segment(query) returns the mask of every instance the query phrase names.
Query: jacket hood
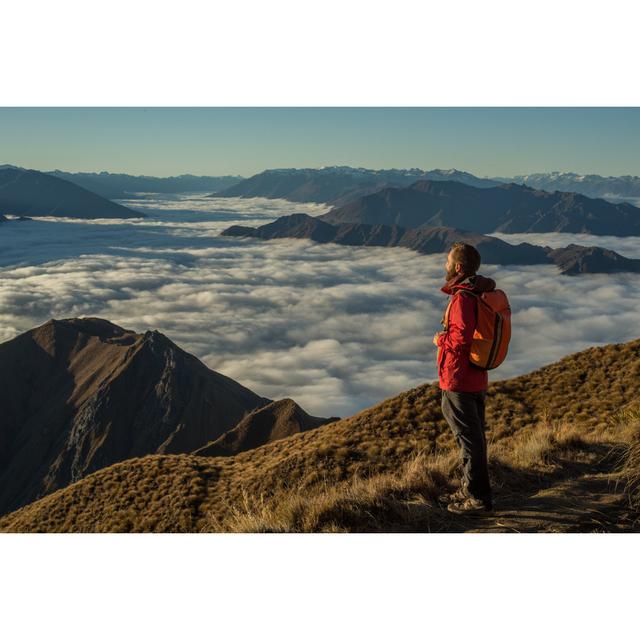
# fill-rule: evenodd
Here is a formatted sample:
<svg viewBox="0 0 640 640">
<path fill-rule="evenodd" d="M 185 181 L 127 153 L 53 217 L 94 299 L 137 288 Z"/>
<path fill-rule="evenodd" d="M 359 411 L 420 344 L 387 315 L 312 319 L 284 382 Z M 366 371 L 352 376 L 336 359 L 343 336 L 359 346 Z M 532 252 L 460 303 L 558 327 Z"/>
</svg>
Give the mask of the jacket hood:
<svg viewBox="0 0 640 640">
<path fill-rule="evenodd" d="M 471 275 L 470 276 L 463 273 L 459 273 L 447 282 L 441 289 L 442 292 L 447 294 L 452 295 L 458 290 L 468 290 L 480 293 L 487 291 L 491 291 L 495 290 L 496 282 L 491 278 L 485 277 L 479 274 Z"/>
</svg>

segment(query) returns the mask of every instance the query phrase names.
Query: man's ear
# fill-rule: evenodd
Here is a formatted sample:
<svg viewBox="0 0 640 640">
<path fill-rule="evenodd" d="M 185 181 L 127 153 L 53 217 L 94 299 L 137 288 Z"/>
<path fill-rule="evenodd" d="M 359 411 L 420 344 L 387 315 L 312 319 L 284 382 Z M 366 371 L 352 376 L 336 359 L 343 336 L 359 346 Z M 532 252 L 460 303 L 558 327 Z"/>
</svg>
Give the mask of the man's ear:
<svg viewBox="0 0 640 640">
<path fill-rule="evenodd" d="M 460 273 L 462 270 L 462 264 L 460 263 L 456 263 L 455 268 L 456 273 Z"/>
</svg>

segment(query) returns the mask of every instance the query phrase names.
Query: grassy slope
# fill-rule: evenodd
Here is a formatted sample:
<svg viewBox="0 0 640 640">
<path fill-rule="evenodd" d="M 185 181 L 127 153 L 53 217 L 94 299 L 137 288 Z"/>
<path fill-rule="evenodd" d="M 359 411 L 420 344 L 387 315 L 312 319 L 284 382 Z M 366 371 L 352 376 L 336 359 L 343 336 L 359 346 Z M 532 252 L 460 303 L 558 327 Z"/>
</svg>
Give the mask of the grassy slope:
<svg viewBox="0 0 640 640">
<path fill-rule="evenodd" d="M 268 511 L 275 496 L 282 505 L 283 499 L 303 490 L 308 496 L 326 494 L 331 484 L 340 483 L 339 496 L 346 497 L 359 477 L 369 477 L 364 482 L 394 485 L 421 491 L 425 500 L 431 500 L 450 485 L 450 477 L 458 459 L 452 438 L 440 412 L 440 394 L 436 384 L 426 384 L 390 398 L 354 416 L 227 458 L 204 458 L 192 455 L 146 456 L 113 465 L 0 519 L 0 529 L 7 531 L 190 531 L 238 529 L 238 514 L 248 500 Z M 540 469 L 537 451 L 566 451 L 571 443 L 605 441 L 619 445 L 611 415 L 637 398 L 640 377 L 640 339 L 627 343 L 590 348 L 528 374 L 490 384 L 487 405 L 490 451 L 504 452 L 504 463 L 492 466 L 494 477 L 502 473 L 505 487 L 512 481 L 504 469 L 520 470 L 517 482 L 532 480 L 525 472 L 529 460 L 534 462 L 533 478 L 546 474 L 549 461 L 543 456 Z M 541 425 L 556 425 L 570 424 L 572 437 L 550 433 L 535 435 Z M 299 530 L 358 530 L 360 525 L 349 528 L 330 518 L 320 527 L 311 524 Z M 561 469 L 599 452 L 587 449 L 560 464 Z M 530 440 L 544 442 L 531 455 L 516 452 L 531 450 Z M 447 528 L 437 522 L 427 527 L 436 530 Z M 513 461 L 524 454 L 521 466 Z M 381 494 L 393 497 L 385 488 Z M 412 480 L 406 484 L 407 472 Z"/>
<path fill-rule="evenodd" d="M 489 464 L 497 504 L 492 513 L 469 517 L 454 516 L 446 511 L 440 500 L 458 484 L 452 478 L 459 475 L 459 454 L 454 450 L 434 455 L 418 454 L 402 465 L 397 472 L 358 477 L 331 485 L 320 485 L 306 491 L 294 489 L 272 501 L 247 493 L 233 505 L 232 512 L 221 521 L 212 511 L 207 530 L 233 532 L 583 532 L 640 530 L 638 445 L 640 434 L 640 402 L 613 413 L 607 427 L 585 433 L 581 424 L 567 421 L 540 421 L 496 442 L 489 451 Z"/>
</svg>

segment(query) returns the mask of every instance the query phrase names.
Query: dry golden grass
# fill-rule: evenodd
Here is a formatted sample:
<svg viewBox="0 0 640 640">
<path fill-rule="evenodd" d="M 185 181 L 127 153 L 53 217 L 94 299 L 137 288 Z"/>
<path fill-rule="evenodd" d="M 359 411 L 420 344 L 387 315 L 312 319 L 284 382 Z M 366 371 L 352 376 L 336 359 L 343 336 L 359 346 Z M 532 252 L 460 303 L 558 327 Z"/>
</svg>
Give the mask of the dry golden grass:
<svg viewBox="0 0 640 640">
<path fill-rule="evenodd" d="M 455 442 L 441 414 L 438 384 L 426 384 L 388 399 L 356 415 L 228 458 L 206 458 L 192 455 L 150 456 L 130 460 L 111 466 L 0 519 L 0 530 L 29 531 L 172 531 L 241 530 L 245 525 L 251 530 L 374 530 L 378 521 L 389 530 L 404 530 L 419 523 L 433 531 L 448 526 L 433 505 L 433 491 L 444 491 L 451 485 L 452 469 L 458 464 Z M 637 398 L 640 375 L 640 339 L 627 343 L 590 348 L 528 374 L 489 384 L 486 413 L 491 469 L 497 487 L 515 490 L 519 485 L 543 484 L 568 466 L 601 454 L 603 447 L 622 442 L 622 424 L 612 424 L 611 415 Z M 422 481 L 407 480 L 417 475 Z"/>
<path fill-rule="evenodd" d="M 415 530 L 416 522 L 430 531 L 443 531 L 450 519 L 434 506 L 437 497 L 452 489 L 451 472 L 456 466 L 455 458 L 452 454 L 428 457 L 424 454 L 418 454 L 403 465 L 398 474 L 385 473 L 366 477 L 356 476 L 349 480 L 334 485 L 322 483 L 309 492 L 296 488 L 274 500 L 266 500 L 264 495 L 254 496 L 244 492 L 242 498 L 222 520 L 211 512 L 205 530 L 216 532 L 241 532 L 252 533 L 275 532 L 327 532 L 392 531 Z"/>
<path fill-rule="evenodd" d="M 629 499 L 633 514 L 632 517 L 636 523 L 640 523 L 640 402 L 632 408 L 624 412 L 622 416 L 622 420 L 626 420 L 632 429 L 628 444 L 623 454 L 622 476 Z"/>
<path fill-rule="evenodd" d="M 264 495 L 255 496 L 245 493 L 222 520 L 213 511 L 204 530 L 216 532 L 240 532 L 251 533 L 274 532 L 380 532 L 425 531 L 432 532 L 461 530 L 459 522 L 438 504 L 438 498 L 456 488 L 459 484 L 453 480 L 459 470 L 459 453 L 455 451 L 428 456 L 421 452 L 405 463 L 398 474 L 385 473 L 366 477 L 356 476 L 351 480 L 333 485 L 318 485 L 311 491 L 292 490 L 278 496 L 278 500 L 267 500 Z M 582 424 L 565 421 L 541 421 L 491 447 L 489 461 L 493 483 L 500 493 L 534 491 L 569 474 L 576 464 L 597 462 L 602 452 L 596 449 L 603 446 L 613 454 L 620 445 L 620 439 L 628 438 L 635 428 L 627 409 L 613 415 L 608 425 L 620 427 L 614 438 L 610 428 L 585 434 Z M 640 485 L 640 478 L 635 474 L 635 491 Z M 633 449 L 635 457 L 640 455 L 639 447 Z M 637 457 L 633 471 L 638 475 Z"/>
<path fill-rule="evenodd" d="M 3 518 L 2 523 L 7 530 L 27 530 L 35 532 L 140 532 L 145 531 L 170 532 L 186 532 L 195 530 L 198 517 L 198 508 L 207 492 L 207 485 L 216 481 L 216 465 L 203 464 L 202 458 L 186 455 L 151 455 L 122 462 L 103 469 L 78 482 L 45 497 Z M 27 518 L 32 524 L 27 529 L 19 523 Z"/>
</svg>

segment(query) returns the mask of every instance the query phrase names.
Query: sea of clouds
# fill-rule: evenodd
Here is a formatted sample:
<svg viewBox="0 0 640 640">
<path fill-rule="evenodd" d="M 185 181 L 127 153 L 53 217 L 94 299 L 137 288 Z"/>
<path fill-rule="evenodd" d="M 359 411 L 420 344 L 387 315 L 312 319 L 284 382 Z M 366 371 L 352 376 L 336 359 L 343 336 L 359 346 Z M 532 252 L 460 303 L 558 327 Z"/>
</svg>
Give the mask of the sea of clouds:
<svg viewBox="0 0 640 640">
<path fill-rule="evenodd" d="M 347 416 L 416 385 L 437 379 L 433 335 L 438 329 L 447 298 L 441 291 L 446 255 L 424 256 L 403 248 L 347 247 L 291 239 L 268 241 L 218 236 L 230 224 L 256 226 L 293 212 L 324 213 L 326 206 L 264 199 L 223 199 L 149 194 L 123 203 L 150 216 L 126 221 L 50 219 L 13 220 L 0 226 L 0 341 L 7 340 L 52 318 L 97 316 L 138 331 L 158 329 L 183 348 L 201 358 L 211 368 L 226 374 L 258 393 L 274 399 L 290 396 L 313 414 Z M 491 381 L 519 375 L 591 346 L 627 341 L 640 337 L 640 280 L 636 274 L 558 276 L 554 266 L 482 266 L 481 273 L 494 278 L 510 297 L 513 313 L 513 336 L 507 361 L 489 375 Z M 640 257 L 637 239 L 566 234 L 494 234 L 508 241 L 563 246 L 571 242 L 604 246 L 630 257 Z"/>
</svg>

